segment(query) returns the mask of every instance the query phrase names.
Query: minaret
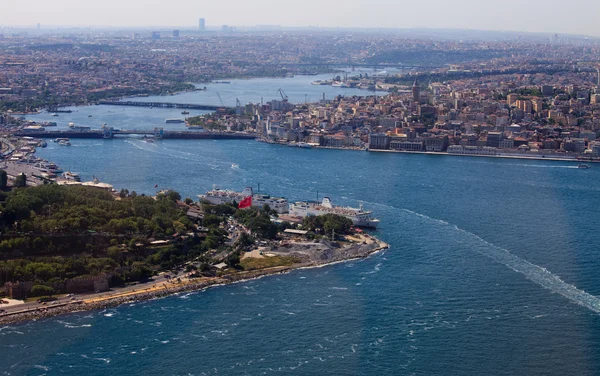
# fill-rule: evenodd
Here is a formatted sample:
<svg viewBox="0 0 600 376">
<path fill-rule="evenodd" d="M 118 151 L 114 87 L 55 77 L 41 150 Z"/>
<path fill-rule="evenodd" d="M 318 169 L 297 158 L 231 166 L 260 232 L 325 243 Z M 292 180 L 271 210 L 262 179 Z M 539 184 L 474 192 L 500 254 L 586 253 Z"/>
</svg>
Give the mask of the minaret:
<svg viewBox="0 0 600 376">
<path fill-rule="evenodd" d="M 419 103 L 420 101 L 420 87 L 418 83 L 418 79 L 415 79 L 412 89 L 413 99 L 414 102 Z"/>
</svg>

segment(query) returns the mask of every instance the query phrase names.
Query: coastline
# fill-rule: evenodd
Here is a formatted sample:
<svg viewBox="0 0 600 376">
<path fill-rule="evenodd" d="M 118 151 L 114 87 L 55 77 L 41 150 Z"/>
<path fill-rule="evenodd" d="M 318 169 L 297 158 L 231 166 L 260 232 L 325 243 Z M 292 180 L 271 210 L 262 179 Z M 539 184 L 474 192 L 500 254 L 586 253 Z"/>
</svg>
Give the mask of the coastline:
<svg viewBox="0 0 600 376">
<path fill-rule="evenodd" d="M 124 304 L 135 302 L 161 298 L 184 292 L 202 291 L 209 288 L 244 282 L 268 276 L 289 273 L 296 270 L 319 268 L 367 258 L 389 248 L 388 244 L 372 236 L 368 236 L 373 240 L 374 247 L 367 247 L 357 254 L 339 259 L 334 259 L 322 262 L 304 262 L 289 266 L 282 266 L 236 273 L 217 277 L 203 277 L 179 283 L 167 285 L 163 283 L 149 284 L 147 288 L 138 291 L 124 292 L 112 291 L 112 294 L 93 296 L 87 299 L 58 304 L 54 306 L 45 306 L 7 313 L 0 315 L 0 325 L 16 324 L 78 312 L 118 307 Z"/>
<path fill-rule="evenodd" d="M 425 155 L 445 156 L 468 157 L 498 158 L 512 159 L 529 160 L 554 161 L 574 162 L 581 163 L 600 163 L 600 160 L 578 159 L 575 157 L 568 157 L 564 158 L 558 157 L 548 157 L 541 155 L 504 155 L 502 154 L 492 155 L 459 154 L 443 152 L 432 152 L 410 151 L 369 149 L 368 151 L 372 152 L 393 153 L 418 154 Z"/>
<path fill-rule="evenodd" d="M 414 151 L 379 149 L 372 149 L 357 147 L 318 146 L 313 145 L 310 149 L 334 150 L 361 151 L 383 153 L 415 154 L 422 155 L 446 156 L 459 157 L 472 157 L 495 158 L 529 160 L 552 161 L 558 161 L 584 163 L 600 163 L 600 159 L 586 159 L 582 157 L 578 160 L 578 156 L 567 156 L 563 157 L 555 156 L 546 156 L 541 154 L 535 155 L 501 154 L 489 155 L 463 154 L 442 152 Z M 285 142 L 272 142 L 257 139 L 258 142 L 262 142 L 274 145 L 278 145 L 290 147 L 296 147 Z"/>
</svg>

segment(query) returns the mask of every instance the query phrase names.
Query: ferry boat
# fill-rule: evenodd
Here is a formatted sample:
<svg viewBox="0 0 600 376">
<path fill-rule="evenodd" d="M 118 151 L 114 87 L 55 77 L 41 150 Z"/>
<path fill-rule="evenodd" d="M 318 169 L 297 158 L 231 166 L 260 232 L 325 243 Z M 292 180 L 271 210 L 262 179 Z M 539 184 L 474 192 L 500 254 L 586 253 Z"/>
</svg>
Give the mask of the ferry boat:
<svg viewBox="0 0 600 376">
<path fill-rule="evenodd" d="M 203 195 L 198 195 L 199 199 L 211 203 L 209 204 L 217 205 L 236 202 L 240 202 L 245 198 L 252 196 L 252 206 L 262 208 L 266 203 L 273 210 L 274 210 L 279 214 L 287 213 L 289 209 L 289 203 L 287 199 L 283 198 L 275 197 L 265 194 L 254 194 L 252 187 L 247 187 L 242 192 L 238 192 L 229 190 L 223 190 L 215 188 Z"/>
<path fill-rule="evenodd" d="M 380 221 L 372 216 L 372 212 L 364 210 L 361 203 L 360 208 L 355 208 L 338 206 L 334 206 L 329 198 L 325 197 L 322 202 L 312 201 L 306 201 L 296 202 L 289 205 L 289 214 L 293 216 L 305 217 L 310 216 L 318 216 L 328 214 L 335 214 L 343 216 L 351 220 L 354 226 L 372 228 L 376 229 Z"/>
<path fill-rule="evenodd" d="M 79 174 L 69 171 L 67 171 L 62 174 L 62 176 L 63 178 L 68 181 L 73 181 L 80 182 L 81 180 Z"/>
<path fill-rule="evenodd" d="M 166 118 L 165 123 L 184 123 L 185 121 L 186 120 L 176 118 L 170 118 L 172 119 L 167 119 Z"/>
<path fill-rule="evenodd" d="M 53 163 L 49 162 L 40 161 L 36 163 L 35 162 L 34 167 L 39 169 L 42 171 L 56 174 L 57 173 L 61 173 L 62 171 L 58 166 Z"/>
</svg>

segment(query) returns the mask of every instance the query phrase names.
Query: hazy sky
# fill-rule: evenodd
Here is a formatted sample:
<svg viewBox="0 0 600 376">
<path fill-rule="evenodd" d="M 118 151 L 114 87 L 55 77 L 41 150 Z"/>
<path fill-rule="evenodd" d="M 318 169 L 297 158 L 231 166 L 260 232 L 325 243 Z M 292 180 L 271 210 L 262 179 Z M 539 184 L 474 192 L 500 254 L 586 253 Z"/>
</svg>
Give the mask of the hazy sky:
<svg viewBox="0 0 600 376">
<path fill-rule="evenodd" d="M 209 27 L 217 27 L 223 24 L 240 26 L 265 25 L 302 26 L 411 28 L 416 27 L 548 32 L 582 34 L 600 36 L 600 24 L 596 21 L 600 13 L 600 0 L 511 0 L 493 1 L 487 0 L 338 0 L 304 0 L 296 1 L 274 0 L 21 0 L 0 0 L 0 26 L 33 26 L 39 22 L 43 26 L 176 26 L 180 28 L 196 27 L 199 17 L 205 18 Z"/>
</svg>

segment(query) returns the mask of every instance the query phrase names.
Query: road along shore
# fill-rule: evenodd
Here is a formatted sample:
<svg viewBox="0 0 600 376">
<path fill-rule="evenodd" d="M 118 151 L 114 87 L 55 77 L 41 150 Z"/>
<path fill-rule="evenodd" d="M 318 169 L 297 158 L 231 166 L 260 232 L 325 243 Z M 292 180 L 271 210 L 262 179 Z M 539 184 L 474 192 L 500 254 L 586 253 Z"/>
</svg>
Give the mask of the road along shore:
<svg viewBox="0 0 600 376">
<path fill-rule="evenodd" d="M 242 271 L 217 277 L 208 277 L 194 278 L 177 283 L 149 283 L 143 290 L 129 291 L 119 293 L 118 290 L 107 293 L 99 294 L 86 299 L 57 304 L 53 306 L 40 306 L 0 315 L 0 325 L 5 325 L 46 318 L 75 312 L 110 308 L 132 302 L 160 298 L 183 292 L 197 291 L 217 286 L 247 281 L 270 275 L 288 273 L 294 270 L 326 266 L 342 262 L 364 258 L 388 248 L 389 244 L 367 235 L 373 241 L 368 244 L 358 244 L 348 248 L 333 249 L 329 252 L 320 252 L 318 257 L 313 257 L 306 261 L 289 266 L 282 266 L 250 271 Z"/>
</svg>

